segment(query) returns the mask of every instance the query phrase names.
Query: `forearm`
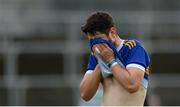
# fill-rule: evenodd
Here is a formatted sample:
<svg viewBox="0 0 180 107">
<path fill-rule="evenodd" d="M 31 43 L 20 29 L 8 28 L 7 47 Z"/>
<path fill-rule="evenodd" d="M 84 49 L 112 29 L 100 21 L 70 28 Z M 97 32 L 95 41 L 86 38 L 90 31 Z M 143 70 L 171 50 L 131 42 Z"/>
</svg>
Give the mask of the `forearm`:
<svg viewBox="0 0 180 107">
<path fill-rule="evenodd" d="M 81 97 L 85 100 L 87 101 L 91 99 L 93 97 L 97 90 L 100 82 L 101 80 L 101 75 L 99 66 L 97 65 L 94 71 L 90 74 L 85 74 L 85 75 L 82 81 L 81 80 L 80 89 Z"/>
<path fill-rule="evenodd" d="M 124 69 L 116 62 L 113 50 L 110 48 L 105 44 L 99 44 L 95 45 L 94 49 L 96 49 L 100 51 L 98 52 L 102 58 L 103 61 L 110 67 L 114 77 L 125 89 L 131 93 L 134 92 L 136 92 L 139 88 L 141 84 L 141 80 L 143 79 L 144 74 L 144 70 L 140 69 L 137 67 L 129 67 Z M 117 52 L 116 54 L 118 54 Z"/>
<path fill-rule="evenodd" d="M 138 90 L 139 86 L 140 82 L 139 84 L 140 79 L 138 80 L 137 81 L 138 77 L 137 79 L 135 75 L 134 77 L 134 73 L 133 75 L 131 71 L 130 73 L 127 69 L 122 68 L 120 65 L 117 64 L 111 67 L 111 68 L 113 75 L 118 82 L 128 91 L 130 92 L 134 92 Z"/>
</svg>

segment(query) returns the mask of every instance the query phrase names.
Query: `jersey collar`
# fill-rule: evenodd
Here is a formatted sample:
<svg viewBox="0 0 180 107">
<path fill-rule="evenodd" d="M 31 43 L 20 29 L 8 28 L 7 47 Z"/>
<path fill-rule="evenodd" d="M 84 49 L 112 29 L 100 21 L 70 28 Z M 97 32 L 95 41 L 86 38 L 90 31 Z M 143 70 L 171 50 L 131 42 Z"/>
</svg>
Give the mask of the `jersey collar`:
<svg viewBox="0 0 180 107">
<path fill-rule="evenodd" d="M 117 52 L 118 51 L 123 47 L 124 40 L 122 40 L 121 44 L 117 47 L 116 48 Z"/>
</svg>

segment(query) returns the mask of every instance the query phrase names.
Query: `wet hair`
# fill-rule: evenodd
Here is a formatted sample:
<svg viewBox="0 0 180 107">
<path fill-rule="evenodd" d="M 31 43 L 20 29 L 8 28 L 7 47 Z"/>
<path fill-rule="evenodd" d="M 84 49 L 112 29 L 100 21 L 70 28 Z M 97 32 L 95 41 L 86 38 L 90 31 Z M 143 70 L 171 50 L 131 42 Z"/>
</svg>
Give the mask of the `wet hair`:
<svg viewBox="0 0 180 107">
<path fill-rule="evenodd" d="M 109 13 L 103 12 L 97 12 L 88 17 L 87 21 L 86 21 L 85 25 L 82 26 L 81 29 L 85 34 L 89 34 L 88 33 L 92 35 L 96 34 L 97 33 L 102 33 L 108 35 L 108 34 L 110 30 L 110 28 L 114 26 L 114 23 L 112 18 L 111 15 L 107 14 Z"/>
</svg>

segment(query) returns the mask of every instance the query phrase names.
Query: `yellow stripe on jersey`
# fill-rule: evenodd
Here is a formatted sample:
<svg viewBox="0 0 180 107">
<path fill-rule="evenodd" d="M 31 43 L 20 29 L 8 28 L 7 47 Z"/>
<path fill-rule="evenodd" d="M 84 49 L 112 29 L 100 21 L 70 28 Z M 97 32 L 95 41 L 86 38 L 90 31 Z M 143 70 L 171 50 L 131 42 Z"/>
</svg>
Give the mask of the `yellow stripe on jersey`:
<svg viewBox="0 0 180 107">
<path fill-rule="evenodd" d="M 126 43 L 130 44 L 131 48 L 135 47 L 134 46 L 132 42 L 130 41 Z"/>
<path fill-rule="evenodd" d="M 133 39 L 132 42 L 134 45 L 135 47 L 136 45 L 136 43 Z"/>
<path fill-rule="evenodd" d="M 145 69 L 145 73 L 149 75 L 150 71 L 150 67 L 149 66 Z"/>
<path fill-rule="evenodd" d="M 126 46 L 127 45 L 130 49 L 133 48 L 135 45 L 136 47 L 136 44 L 134 40 L 128 40 L 124 42 Z"/>
<path fill-rule="evenodd" d="M 129 44 L 125 43 L 125 45 L 129 47 L 131 50 L 131 46 Z"/>
</svg>

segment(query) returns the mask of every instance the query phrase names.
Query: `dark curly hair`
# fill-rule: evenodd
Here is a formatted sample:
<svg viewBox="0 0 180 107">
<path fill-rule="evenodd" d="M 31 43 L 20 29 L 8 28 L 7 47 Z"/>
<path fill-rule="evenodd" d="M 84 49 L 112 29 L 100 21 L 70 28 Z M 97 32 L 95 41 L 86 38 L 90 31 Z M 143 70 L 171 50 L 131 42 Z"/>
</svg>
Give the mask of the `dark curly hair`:
<svg viewBox="0 0 180 107">
<path fill-rule="evenodd" d="M 85 25 L 81 27 L 81 29 L 85 34 L 90 33 L 92 35 L 93 35 L 98 32 L 103 33 L 107 35 L 108 35 L 110 28 L 114 26 L 114 23 L 112 18 L 108 13 L 102 12 L 97 12 L 95 13 L 90 16 L 89 17 L 87 20 Z"/>
</svg>

